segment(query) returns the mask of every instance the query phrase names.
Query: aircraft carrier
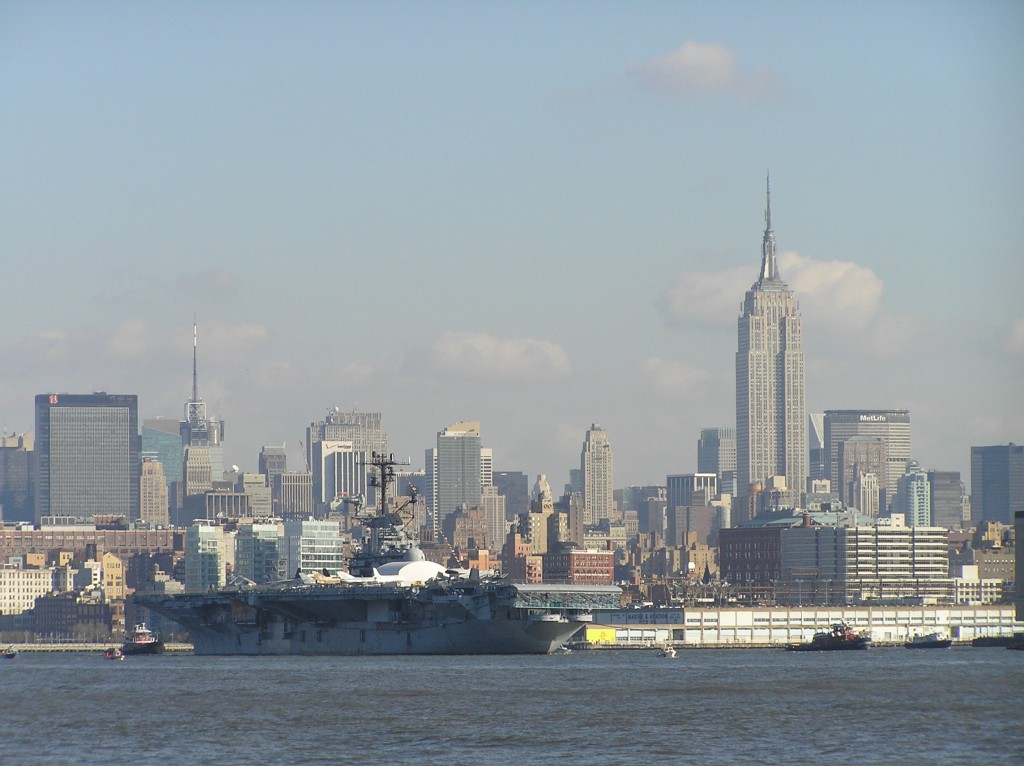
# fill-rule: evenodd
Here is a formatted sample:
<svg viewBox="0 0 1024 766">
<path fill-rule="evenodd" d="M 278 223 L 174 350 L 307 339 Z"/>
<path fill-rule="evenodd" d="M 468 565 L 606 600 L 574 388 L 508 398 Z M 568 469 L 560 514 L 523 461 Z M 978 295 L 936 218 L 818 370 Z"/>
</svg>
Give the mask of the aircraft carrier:
<svg viewBox="0 0 1024 766">
<path fill-rule="evenodd" d="M 480 574 L 477 570 L 448 569 L 423 559 L 423 553 L 405 530 L 408 520 L 401 509 L 387 510 L 387 487 L 394 481 L 394 456 L 373 455 L 373 465 L 379 470 L 380 506 L 365 522 L 371 532 L 358 556 L 349 562 L 349 572 L 297 572 L 295 579 L 263 584 L 239 581 L 217 591 L 199 594 L 155 595 L 137 594 L 134 601 L 186 628 L 197 655 L 385 655 L 408 654 L 544 654 L 556 651 L 599 611 L 619 608 L 621 589 L 608 585 L 514 584 L 498 576 Z"/>
</svg>

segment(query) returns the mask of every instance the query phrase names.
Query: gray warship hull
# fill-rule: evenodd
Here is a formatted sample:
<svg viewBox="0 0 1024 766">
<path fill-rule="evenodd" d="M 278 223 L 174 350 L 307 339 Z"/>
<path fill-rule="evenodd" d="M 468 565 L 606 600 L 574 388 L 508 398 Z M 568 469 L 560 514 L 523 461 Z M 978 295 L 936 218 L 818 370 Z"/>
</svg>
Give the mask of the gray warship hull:
<svg viewBox="0 0 1024 766">
<path fill-rule="evenodd" d="M 514 585 L 500 582 L 462 581 L 456 584 L 430 583 L 425 585 L 367 584 L 255 586 L 243 589 L 226 589 L 210 593 L 167 596 L 136 596 L 136 603 L 185 627 L 197 655 L 330 655 L 545 654 L 553 652 L 593 618 L 594 611 L 618 608 L 621 590 L 613 586 L 555 585 Z"/>
</svg>

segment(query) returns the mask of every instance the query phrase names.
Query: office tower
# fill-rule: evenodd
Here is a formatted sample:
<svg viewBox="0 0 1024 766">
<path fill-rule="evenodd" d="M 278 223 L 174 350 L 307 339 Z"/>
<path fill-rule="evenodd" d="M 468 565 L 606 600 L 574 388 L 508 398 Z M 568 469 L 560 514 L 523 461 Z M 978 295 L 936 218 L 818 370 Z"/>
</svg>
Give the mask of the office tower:
<svg viewBox="0 0 1024 766">
<path fill-rule="evenodd" d="M 182 483 L 184 475 L 184 445 L 181 432 L 181 421 L 165 418 L 144 419 L 141 431 L 141 453 L 143 457 L 153 459 L 160 463 L 168 489 L 175 483 Z"/>
<path fill-rule="evenodd" d="M 838 459 L 839 471 L 837 484 L 833 488 L 839 495 L 844 504 L 857 508 L 868 515 L 877 516 L 882 496 L 867 499 L 867 505 L 877 511 L 871 515 L 857 502 L 864 502 L 864 492 L 868 486 L 878 486 L 878 477 L 884 476 L 887 469 L 885 444 L 882 440 L 874 437 L 857 436 L 840 442 L 838 446 Z M 876 476 L 875 481 L 866 484 L 859 479 L 866 474 Z"/>
<path fill-rule="evenodd" d="M 1024 511 L 1019 510 L 1014 513 L 1014 528 L 1015 532 L 1014 543 L 1015 563 L 1014 567 L 1015 581 L 1015 593 L 1014 597 L 1015 617 L 1018 622 L 1024 621 L 1024 588 L 1018 584 L 1024 583 Z"/>
<path fill-rule="evenodd" d="M 904 474 L 911 457 L 911 423 L 908 409 L 879 409 L 875 410 L 827 410 L 824 417 L 825 461 L 826 476 L 832 483 L 832 489 L 844 497 L 845 493 L 840 484 L 839 444 L 854 437 L 864 437 L 877 439 L 885 445 L 885 468 L 878 477 L 881 485 L 880 506 L 882 511 L 887 510 L 895 497 L 898 479 Z"/>
<path fill-rule="evenodd" d="M 281 548 L 281 540 L 283 536 L 283 527 L 280 523 L 266 522 L 256 522 L 239 525 L 235 543 L 235 574 L 258 583 L 265 583 L 285 578 L 290 574 L 285 571 L 285 561 Z"/>
<path fill-rule="evenodd" d="M 666 477 L 666 504 L 669 512 L 678 507 L 691 506 L 695 493 L 702 493 L 702 504 L 709 502 L 718 496 L 717 476 L 713 473 L 688 474 L 670 475 Z"/>
<path fill-rule="evenodd" d="M 877 519 L 880 509 L 880 491 L 878 475 L 874 473 L 866 473 L 857 473 L 856 477 L 851 484 L 851 499 L 850 504 L 866 516 Z"/>
<path fill-rule="evenodd" d="M 185 539 L 185 591 L 191 593 L 202 593 L 210 590 L 225 587 L 227 566 L 234 557 L 233 533 L 227 533 L 225 527 L 200 521 L 187 528 Z"/>
<path fill-rule="evenodd" d="M 517 471 L 494 471 L 492 475 L 493 484 L 497 487 L 498 493 L 505 498 L 505 521 L 512 521 L 520 514 L 528 512 L 529 508 L 529 480 L 525 473 Z"/>
<path fill-rule="evenodd" d="M 251 517 L 265 519 L 271 517 L 273 513 L 271 488 L 267 484 L 267 479 L 265 475 L 260 473 L 249 473 L 243 472 L 238 475 L 235 485 L 235 491 L 247 495 Z"/>
<path fill-rule="evenodd" d="M 313 488 L 311 471 L 303 472 L 288 472 L 274 476 L 274 495 L 279 501 L 278 516 L 284 520 L 300 520 L 305 519 L 313 515 Z"/>
<path fill-rule="evenodd" d="M 931 514 L 931 526 L 942 527 L 952 530 L 957 530 L 963 527 L 962 515 L 963 511 L 963 486 L 959 471 L 943 471 L 931 470 L 927 473 L 929 485 Z"/>
<path fill-rule="evenodd" d="M 1015 513 L 1024 511 L 1024 446 L 1012 443 L 1005 445 L 971 447 L 971 488 L 972 522 L 977 524 L 983 521 L 996 521 L 1006 524 L 1015 524 Z"/>
<path fill-rule="evenodd" d="M 388 453 L 387 437 L 382 428 L 382 415 L 378 412 L 343 411 L 336 407 L 329 411 L 322 421 L 311 423 L 306 432 L 306 457 L 309 464 L 313 465 L 312 450 L 315 442 L 327 440 L 351 442 L 353 451 L 364 452 L 369 456 L 374 452 Z"/>
<path fill-rule="evenodd" d="M 746 295 L 738 322 L 738 349 L 736 357 L 736 409 L 737 491 L 741 516 L 751 512 L 749 500 L 757 483 L 767 486 L 770 477 L 779 477 L 773 483 L 779 487 L 784 476 L 786 491 L 784 500 L 795 503 L 804 489 L 807 475 L 807 418 L 805 398 L 805 375 L 801 322 L 794 294 L 779 275 L 776 259 L 776 244 L 771 222 L 769 187 L 767 200 L 760 275 Z"/>
<path fill-rule="evenodd" d="M 703 474 L 712 473 L 717 475 L 720 491 L 734 495 L 736 491 L 736 469 L 737 465 L 735 428 L 703 428 L 697 446 L 697 472 Z"/>
<path fill-rule="evenodd" d="M 360 495 L 367 504 L 376 504 L 376 490 L 370 484 L 372 453 L 388 453 L 387 437 L 383 431 L 381 413 L 368 413 L 355 410 L 345 412 L 336 406 L 327 413 L 323 421 L 311 423 L 306 432 L 306 460 L 311 470 L 315 505 L 318 513 L 326 512 L 332 502 Z"/>
<path fill-rule="evenodd" d="M 487 538 L 489 546 L 496 551 L 500 549 L 510 525 L 506 520 L 506 500 L 495 485 L 488 485 L 483 487 L 481 501 L 488 529 Z"/>
<path fill-rule="evenodd" d="M 345 503 L 356 502 L 373 507 L 377 502 L 376 488 L 370 485 L 371 462 L 372 454 L 355 449 L 352 441 L 344 440 L 324 439 L 313 443 L 312 467 L 314 502 L 316 513 L 321 516 L 335 510 L 349 512 L 354 510 L 340 507 Z"/>
<path fill-rule="evenodd" d="M 263 446 L 259 455 L 258 466 L 258 472 L 266 477 L 267 486 L 273 486 L 273 477 L 279 474 L 287 472 L 287 454 L 284 446 L 267 446 Z"/>
<path fill-rule="evenodd" d="M 481 487 L 493 485 L 493 449 L 481 447 Z"/>
<path fill-rule="evenodd" d="M 714 473 L 670 475 L 666 477 L 666 520 L 665 541 L 667 546 L 678 546 L 684 543 L 686 531 L 700 531 L 700 542 L 706 543 L 712 531 L 711 515 L 719 516 L 719 511 L 712 509 L 712 503 L 718 495 L 718 476 Z"/>
<path fill-rule="evenodd" d="M 824 413 L 809 413 L 808 418 L 808 485 L 812 481 L 816 481 L 829 478 L 825 468 L 826 459 L 825 454 L 824 423 Z M 812 491 L 808 486 L 808 492 Z"/>
<path fill-rule="evenodd" d="M 264 475 L 266 480 L 266 486 L 270 489 L 272 509 L 272 516 L 281 517 L 280 504 L 280 499 L 276 492 L 276 476 L 287 472 L 287 453 L 285 447 L 281 446 L 263 446 L 259 456 L 258 470 L 260 474 Z"/>
<path fill-rule="evenodd" d="M 473 506 L 480 504 L 482 494 L 481 479 L 481 448 L 480 423 L 475 421 L 457 423 L 447 427 L 438 433 L 433 479 L 435 495 L 433 505 L 435 529 L 441 529 L 443 519 L 464 505 Z"/>
<path fill-rule="evenodd" d="M 930 487 L 927 473 L 920 468 L 916 461 L 911 461 L 906 470 L 905 474 L 898 480 L 897 493 L 896 511 L 904 514 L 906 525 L 910 527 L 931 527 Z"/>
<path fill-rule="evenodd" d="M 210 490 L 205 478 L 206 464 L 209 465 L 210 484 L 221 479 L 224 472 L 223 453 L 224 421 L 208 416 L 205 402 L 200 398 L 198 390 L 197 361 L 197 326 L 194 327 L 192 393 L 184 408 L 184 418 L 178 426 L 185 451 L 185 496 L 192 496 Z M 191 484 L 188 475 L 189 469 L 188 462 L 191 449 L 193 463 Z"/>
<path fill-rule="evenodd" d="M 285 559 L 285 571 L 292 577 L 298 570 L 306 573 L 323 571 L 333 572 L 346 567 L 345 544 L 338 521 L 299 520 L 284 522 L 284 537 L 281 549 Z"/>
<path fill-rule="evenodd" d="M 613 457 L 608 435 L 601 426 L 595 423 L 586 434 L 581 454 L 581 472 L 583 483 L 582 494 L 585 524 L 595 524 L 614 515 L 613 484 Z"/>
<path fill-rule="evenodd" d="M 49 517 L 90 519 L 95 515 L 121 515 L 128 519 L 138 518 L 139 508 L 139 474 L 140 468 L 137 395 L 85 394 L 39 394 L 35 398 L 36 476 L 36 521 Z"/>
<path fill-rule="evenodd" d="M 141 465 L 140 482 L 140 504 L 138 520 L 151 527 L 168 526 L 170 522 L 169 518 L 168 489 L 166 480 L 163 474 L 163 466 L 158 460 L 143 456 Z"/>
<path fill-rule="evenodd" d="M 0 521 L 32 521 L 34 517 L 33 500 L 34 466 L 33 433 L 24 434 L 0 435 Z"/>
<path fill-rule="evenodd" d="M 191 445 L 185 448 L 183 466 L 183 493 L 186 498 L 193 498 L 204 494 L 212 489 L 214 480 L 213 461 L 210 447 Z M 191 503 L 194 512 L 195 502 L 187 500 L 187 504 Z M 189 516 L 196 519 L 197 515 L 193 512 Z"/>
</svg>

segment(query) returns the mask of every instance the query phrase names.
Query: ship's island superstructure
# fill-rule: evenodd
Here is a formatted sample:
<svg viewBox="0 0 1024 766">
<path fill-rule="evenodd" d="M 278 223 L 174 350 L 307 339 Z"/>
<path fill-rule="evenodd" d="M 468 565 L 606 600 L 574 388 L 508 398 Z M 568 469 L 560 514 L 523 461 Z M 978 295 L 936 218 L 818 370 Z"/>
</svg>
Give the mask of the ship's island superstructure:
<svg viewBox="0 0 1024 766">
<path fill-rule="evenodd" d="M 136 594 L 135 602 L 186 627 L 197 655 L 547 654 L 556 650 L 593 617 L 593 611 L 618 608 L 621 590 L 614 586 L 554 584 L 512 584 L 501 577 L 472 570 L 448 569 L 427 560 L 406 529 L 412 516 L 406 511 L 416 498 L 389 510 L 386 493 L 395 480 L 394 456 L 374 453 L 372 459 L 380 503 L 371 510 L 357 509 L 357 516 L 367 533 L 360 551 L 349 562 L 349 571 L 300 573 L 294 579 L 262 584 L 241 580 L 212 593 L 165 595 Z"/>
</svg>

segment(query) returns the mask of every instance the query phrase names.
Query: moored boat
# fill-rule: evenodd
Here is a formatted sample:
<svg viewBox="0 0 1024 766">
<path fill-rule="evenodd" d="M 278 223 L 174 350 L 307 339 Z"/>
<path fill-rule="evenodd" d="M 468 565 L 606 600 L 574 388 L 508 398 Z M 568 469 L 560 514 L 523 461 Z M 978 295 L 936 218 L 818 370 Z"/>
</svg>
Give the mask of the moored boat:
<svg viewBox="0 0 1024 766">
<path fill-rule="evenodd" d="M 941 632 L 933 632 L 931 633 L 914 636 L 903 645 L 907 648 L 916 649 L 943 648 L 949 648 L 952 644 L 952 639 Z"/>
<path fill-rule="evenodd" d="M 159 654 L 163 652 L 164 646 L 156 634 L 143 623 L 139 623 L 127 634 L 121 648 L 122 655 L 142 655 Z"/>
<path fill-rule="evenodd" d="M 786 649 L 792 651 L 824 651 L 847 650 L 859 650 L 868 649 L 870 642 L 870 636 L 861 636 L 844 623 L 836 623 L 831 626 L 829 630 L 815 633 L 810 642 L 788 645 Z"/>
</svg>

